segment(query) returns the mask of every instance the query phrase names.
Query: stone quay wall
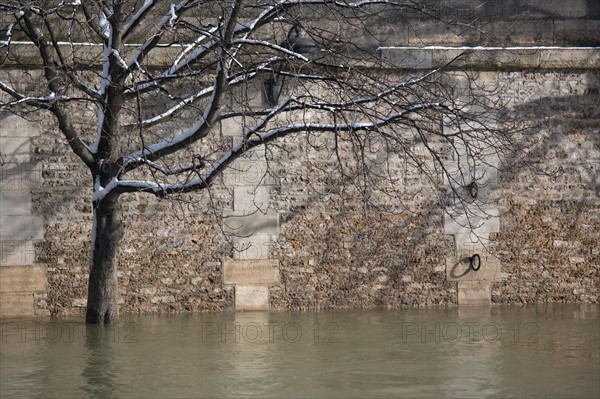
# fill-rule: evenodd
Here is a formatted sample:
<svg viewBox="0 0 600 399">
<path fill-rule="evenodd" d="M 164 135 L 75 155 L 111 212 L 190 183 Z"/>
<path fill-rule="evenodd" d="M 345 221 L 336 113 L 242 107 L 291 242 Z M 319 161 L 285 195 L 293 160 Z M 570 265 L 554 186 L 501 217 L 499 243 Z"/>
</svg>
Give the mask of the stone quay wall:
<svg viewBox="0 0 600 399">
<path fill-rule="evenodd" d="M 485 223 L 480 232 L 488 240 L 485 249 L 470 242 L 467 234 L 445 217 L 445 209 L 432 200 L 425 176 L 415 174 L 404 179 L 407 193 L 420 193 L 405 199 L 412 212 L 390 215 L 373 210 L 362 212 L 359 196 L 343 196 L 324 182 L 318 172 L 328 168 L 328 159 L 297 141 L 287 140 L 287 160 L 270 172 L 268 182 L 260 179 L 267 165 L 260 150 L 239 161 L 209 193 L 190 194 L 169 202 L 145 195 L 128 194 L 122 202 L 126 230 L 118 257 L 121 313 L 158 313 L 244 309 L 312 309 L 435 306 L 466 304 L 560 302 L 598 303 L 600 272 L 600 95 L 599 7 L 590 1 L 575 1 L 567 11 L 560 1 L 487 1 L 487 27 L 507 34 L 497 42 L 487 42 L 490 36 L 448 35 L 433 21 L 416 21 L 391 33 L 386 42 L 375 43 L 385 64 L 404 70 L 425 70 L 433 68 L 458 50 L 428 45 L 462 46 L 475 43 L 529 47 L 477 51 L 463 66 L 477 74 L 478 80 L 502 87 L 501 101 L 510 103 L 517 118 L 535 125 L 527 135 L 541 140 L 529 154 L 529 161 L 552 174 L 540 174 L 531 168 L 514 168 L 500 172 L 490 186 L 496 218 Z M 82 315 L 85 310 L 91 234 L 90 174 L 72 154 L 50 115 L 19 117 L 0 114 L 1 163 L 1 215 L 0 316 L 55 315 Z M 488 268 L 483 274 L 455 275 L 454 270 L 462 257 L 480 251 Z M 221 125 L 221 140 L 235 143 L 235 126 Z M 467 1 L 461 2 L 469 15 L 483 11 Z M 533 48 L 533 44 L 572 46 L 564 49 Z M 1 78 L 23 72 L 0 67 Z M 227 235 L 242 228 L 249 234 Z"/>
</svg>

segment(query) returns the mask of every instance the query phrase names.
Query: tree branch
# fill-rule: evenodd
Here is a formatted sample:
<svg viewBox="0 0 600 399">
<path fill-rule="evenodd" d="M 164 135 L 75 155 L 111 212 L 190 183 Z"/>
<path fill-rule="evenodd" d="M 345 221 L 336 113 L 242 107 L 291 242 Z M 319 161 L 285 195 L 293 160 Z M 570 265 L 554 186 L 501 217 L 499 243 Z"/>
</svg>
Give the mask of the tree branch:
<svg viewBox="0 0 600 399">
<path fill-rule="evenodd" d="M 154 161 L 173 153 L 206 136 L 212 127 L 217 118 L 225 88 L 227 84 L 228 70 L 223 59 L 226 58 L 226 49 L 230 46 L 234 32 L 238 14 L 240 11 L 242 0 L 236 0 L 232 6 L 232 9 L 226 21 L 224 31 L 221 38 L 221 45 L 223 49 L 221 53 L 221 58 L 217 63 L 215 82 L 211 100 L 205 108 L 203 117 L 198 120 L 193 126 L 181 133 L 169 139 L 154 144 L 126 156 L 119 160 L 125 172 L 134 169 L 143 163 L 144 160 Z"/>
<path fill-rule="evenodd" d="M 55 68 L 55 63 L 50 49 L 48 43 L 44 40 L 40 31 L 31 19 L 30 10 L 25 10 L 23 17 L 25 24 L 24 31 L 31 41 L 35 44 L 38 49 L 44 65 L 44 73 L 51 93 L 60 93 L 60 88 L 57 83 L 61 81 Z M 91 170 L 97 167 L 92 154 L 87 146 L 82 140 L 72 124 L 68 115 L 58 102 L 50 102 L 49 110 L 56 116 L 61 131 L 67 140 L 72 150 Z"/>
</svg>

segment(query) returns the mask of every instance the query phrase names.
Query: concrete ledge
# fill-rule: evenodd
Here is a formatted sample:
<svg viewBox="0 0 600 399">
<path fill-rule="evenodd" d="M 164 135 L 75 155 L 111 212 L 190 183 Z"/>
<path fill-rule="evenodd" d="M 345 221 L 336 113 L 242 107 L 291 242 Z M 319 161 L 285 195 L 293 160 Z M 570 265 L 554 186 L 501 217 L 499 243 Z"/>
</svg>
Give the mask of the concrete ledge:
<svg viewBox="0 0 600 399">
<path fill-rule="evenodd" d="M 454 47 L 437 46 L 417 47 L 408 46 L 404 47 L 380 47 L 378 51 L 380 55 L 380 60 L 383 67 L 403 69 L 433 69 L 443 67 L 453 60 L 451 68 L 466 68 L 478 70 L 519 69 L 544 68 L 553 69 L 578 68 L 586 69 L 593 68 L 600 68 L 600 47 L 470 47 L 466 46 Z"/>
<path fill-rule="evenodd" d="M 42 266 L 2 266 L 0 269 L 0 293 L 11 293 L 34 292 L 46 291 L 46 267 Z"/>
<path fill-rule="evenodd" d="M 583 48 L 573 51 L 561 51 L 560 49 L 550 48 L 540 50 L 540 63 L 539 67 L 548 69 L 553 68 L 600 68 L 600 48 Z"/>
<path fill-rule="evenodd" d="M 224 284 L 247 285 L 274 284 L 280 282 L 279 267 L 279 262 L 275 260 L 260 259 L 262 260 L 236 260 L 223 263 L 223 268 Z"/>
</svg>

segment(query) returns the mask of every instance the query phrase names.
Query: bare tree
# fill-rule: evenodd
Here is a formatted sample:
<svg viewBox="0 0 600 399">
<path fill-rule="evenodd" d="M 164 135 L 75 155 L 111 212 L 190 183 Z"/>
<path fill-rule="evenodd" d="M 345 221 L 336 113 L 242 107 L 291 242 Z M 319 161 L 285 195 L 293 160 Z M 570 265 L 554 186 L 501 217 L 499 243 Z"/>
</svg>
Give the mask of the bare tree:
<svg viewBox="0 0 600 399">
<path fill-rule="evenodd" d="M 421 3 L 407 0 L 365 0 L 354 2 L 343 0 L 183 0 L 176 2 L 120 0 L 102 1 L 0 1 L 0 7 L 8 22 L 1 48 L 7 58 L 19 59 L 15 47 L 28 43 L 35 48 L 43 84 L 25 90 L 16 82 L 0 82 L 1 108 L 15 112 L 50 112 L 71 149 L 90 170 L 93 189 L 93 232 L 86 322 L 111 324 L 117 316 L 117 283 L 116 252 L 122 233 L 119 200 L 124 193 L 145 193 L 164 196 L 207 189 L 232 162 L 257 147 L 280 148 L 292 137 L 309 143 L 326 136 L 329 157 L 340 178 L 361 195 L 367 206 L 379 206 L 371 194 L 376 191 L 394 199 L 402 192 L 401 178 L 390 167 L 395 161 L 426 175 L 440 192 L 451 189 L 464 198 L 464 190 L 477 191 L 476 178 L 461 172 L 516 148 L 507 125 L 500 123 L 499 107 L 471 74 L 449 65 L 419 74 L 385 68 L 375 48 L 385 40 L 385 28 L 400 21 L 406 13 L 436 14 Z M 241 119 L 239 139 L 229 146 L 220 137 L 218 125 Z M 84 120 L 81 110 L 94 109 L 95 119 Z M 426 150 L 426 157 L 414 149 L 417 144 Z M 350 154 L 351 162 L 342 162 Z"/>
</svg>

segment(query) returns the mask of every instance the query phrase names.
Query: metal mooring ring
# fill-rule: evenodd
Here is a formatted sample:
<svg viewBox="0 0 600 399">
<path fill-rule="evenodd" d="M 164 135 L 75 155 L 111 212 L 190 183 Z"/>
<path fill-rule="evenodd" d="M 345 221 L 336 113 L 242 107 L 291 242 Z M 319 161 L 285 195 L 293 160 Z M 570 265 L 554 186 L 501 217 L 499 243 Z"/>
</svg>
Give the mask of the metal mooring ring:
<svg viewBox="0 0 600 399">
<path fill-rule="evenodd" d="M 480 269 L 481 265 L 481 258 L 479 254 L 474 254 L 473 256 L 469 258 L 470 262 L 470 267 L 473 271 L 477 271 Z"/>
</svg>

